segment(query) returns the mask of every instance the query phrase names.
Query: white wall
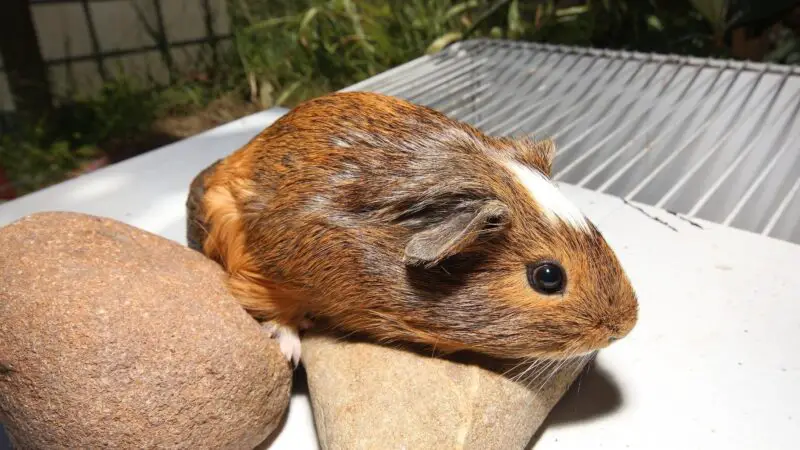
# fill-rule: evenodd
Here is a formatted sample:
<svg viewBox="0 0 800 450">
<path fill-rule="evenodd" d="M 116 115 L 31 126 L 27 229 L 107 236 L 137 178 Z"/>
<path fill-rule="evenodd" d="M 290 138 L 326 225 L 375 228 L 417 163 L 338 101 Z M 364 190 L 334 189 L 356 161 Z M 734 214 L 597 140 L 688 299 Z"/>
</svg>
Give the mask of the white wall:
<svg viewBox="0 0 800 450">
<path fill-rule="evenodd" d="M 190 70 L 195 57 L 202 49 L 202 44 L 181 45 L 187 41 L 205 40 L 209 38 L 204 21 L 206 3 L 212 11 L 213 31 L 216 36 L 226 36 L 230 33 L 229 20 L 224 0 L 89 0 L 88 4 L 100 48 L 95 53 L 83 4 L 80 0 L 67 0 L 58 2 L 30 3 L 43 57 L 49 66 L 52 87 L 55 95 L 62 96 L 72 92 L 82 95 L 90 94 L 103 84 L 96 56 L 102 56 L 102 65 L 110 76 L 121 70 L 128 76 L 147 82 L 148 76 L 160 82 L 168 80 L 168 70 L 158 50 L 144 51 L 119 56 L 112 53 L 146 47 L 155 47 L 157 43 L 147 32 L 147 27 L 137 13 L 137 8 L 145 22 L 157 31 L 158 25 L 155 3 L 160 3 L 163 16 L 164 27 L 170 46 L 170 52 L 178 70 Z M 5 75 L 0 68 L 0 110 L 13 110 L 13 103 Z M 63 62 L 74 58 L 78 61 Z"/>
</svg>

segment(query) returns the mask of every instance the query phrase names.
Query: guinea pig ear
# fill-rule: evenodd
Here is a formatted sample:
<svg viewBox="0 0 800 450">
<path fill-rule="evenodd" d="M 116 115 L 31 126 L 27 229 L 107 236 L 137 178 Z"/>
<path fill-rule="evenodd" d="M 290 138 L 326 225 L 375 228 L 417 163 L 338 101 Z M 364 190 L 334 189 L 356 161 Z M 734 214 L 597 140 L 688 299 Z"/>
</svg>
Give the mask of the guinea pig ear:
<svg viewBox="0 0 800 450">
<path fill-rule="evenodd" d="M 480 236 L 489 233 L 498 232 L 504 228 L 507 223 L 509 212 L 505 204 L 496 200 L 479 201 L 465 209 L 456 210 L 444 220 L 428 229 L 414 234 L 405 248 L 404 263 L 410 266 L 423 266 L 427 268 L 434 267 L 443 260 L 461 252 L 475 244 Z"/>
<path fill-rule="evenodd" d="M 551 177 L 552 165 L 556 152 L 555 142 L 551 139 L 547 139 L 540 141 L 536 141 L 528 137 L 516 139 L 518 158 L 521 162 L 531 165 L 537 168 L 548 177 Z"/>
</svg>

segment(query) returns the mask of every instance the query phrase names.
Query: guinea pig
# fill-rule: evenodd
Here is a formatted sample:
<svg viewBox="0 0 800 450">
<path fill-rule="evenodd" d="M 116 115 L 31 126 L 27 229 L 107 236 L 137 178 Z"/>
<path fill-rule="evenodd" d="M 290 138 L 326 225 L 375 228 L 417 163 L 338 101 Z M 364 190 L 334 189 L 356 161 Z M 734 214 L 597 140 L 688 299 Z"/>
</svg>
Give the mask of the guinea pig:
<svg viewBox="0 0 800 450">
<path fill-rule="evenodd" d="M 424 344 L 445 352 L 470 351 L 498 358 L 564 359 L 590 354 L 627 335 L 637 322 L 638 298 L 616 255 L 593 223 L 561 193 L 550 177 L 555 150 L 552 141 L 490 137 L 435 110 L 386 95 L 360 92 L 326 94 L 298 105 L 235 152 L 218 162 L 204 182 L 201 203 L 206 230 L 201 250 L 225 269 L 230 290 L 252 316 L 260 320 L 295 366 L 301 355 L 299 333 L 310 325 L 309 317 L 323 317 L 340 330 L 368 335 L 379 341 Z"/>
</svg>

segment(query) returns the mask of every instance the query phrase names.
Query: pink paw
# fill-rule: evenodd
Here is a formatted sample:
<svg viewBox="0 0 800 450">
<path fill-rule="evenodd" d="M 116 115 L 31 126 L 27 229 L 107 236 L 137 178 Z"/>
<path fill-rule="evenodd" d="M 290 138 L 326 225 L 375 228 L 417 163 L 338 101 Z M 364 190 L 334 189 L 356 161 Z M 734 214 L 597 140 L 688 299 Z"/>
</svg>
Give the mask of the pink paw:
<svg viewBox="0 0 800 450">
<path fill-rule="evenodd" d="M 261 324 L 263 330 L 268 334 L 270 338 L 277 339 L 280 347 L 281 351 L 288 361 L 292 362 L 294 367 L 298 366 L 301 355 L 301 342 L 297 330 L 287 326 L 280 325 L 270 321 Z"/>
</svg>

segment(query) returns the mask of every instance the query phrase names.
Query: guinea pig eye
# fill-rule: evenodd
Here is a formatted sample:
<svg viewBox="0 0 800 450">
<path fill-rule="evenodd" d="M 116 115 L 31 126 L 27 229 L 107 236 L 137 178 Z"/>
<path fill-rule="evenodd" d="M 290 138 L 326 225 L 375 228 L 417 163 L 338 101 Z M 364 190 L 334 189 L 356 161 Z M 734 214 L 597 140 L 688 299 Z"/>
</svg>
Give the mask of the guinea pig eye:
<svg viewBox="0 0 800 450">
<path fill-rule="evenodd" d="M 547 261 L 538 263 L 528 266 L 527 273 L 528 281 L 532 288 L 541 294 L 550 295 L 563 291 L 566 280 L 566 276 L 562 267 L 556 263 Z"/>
</svg>

